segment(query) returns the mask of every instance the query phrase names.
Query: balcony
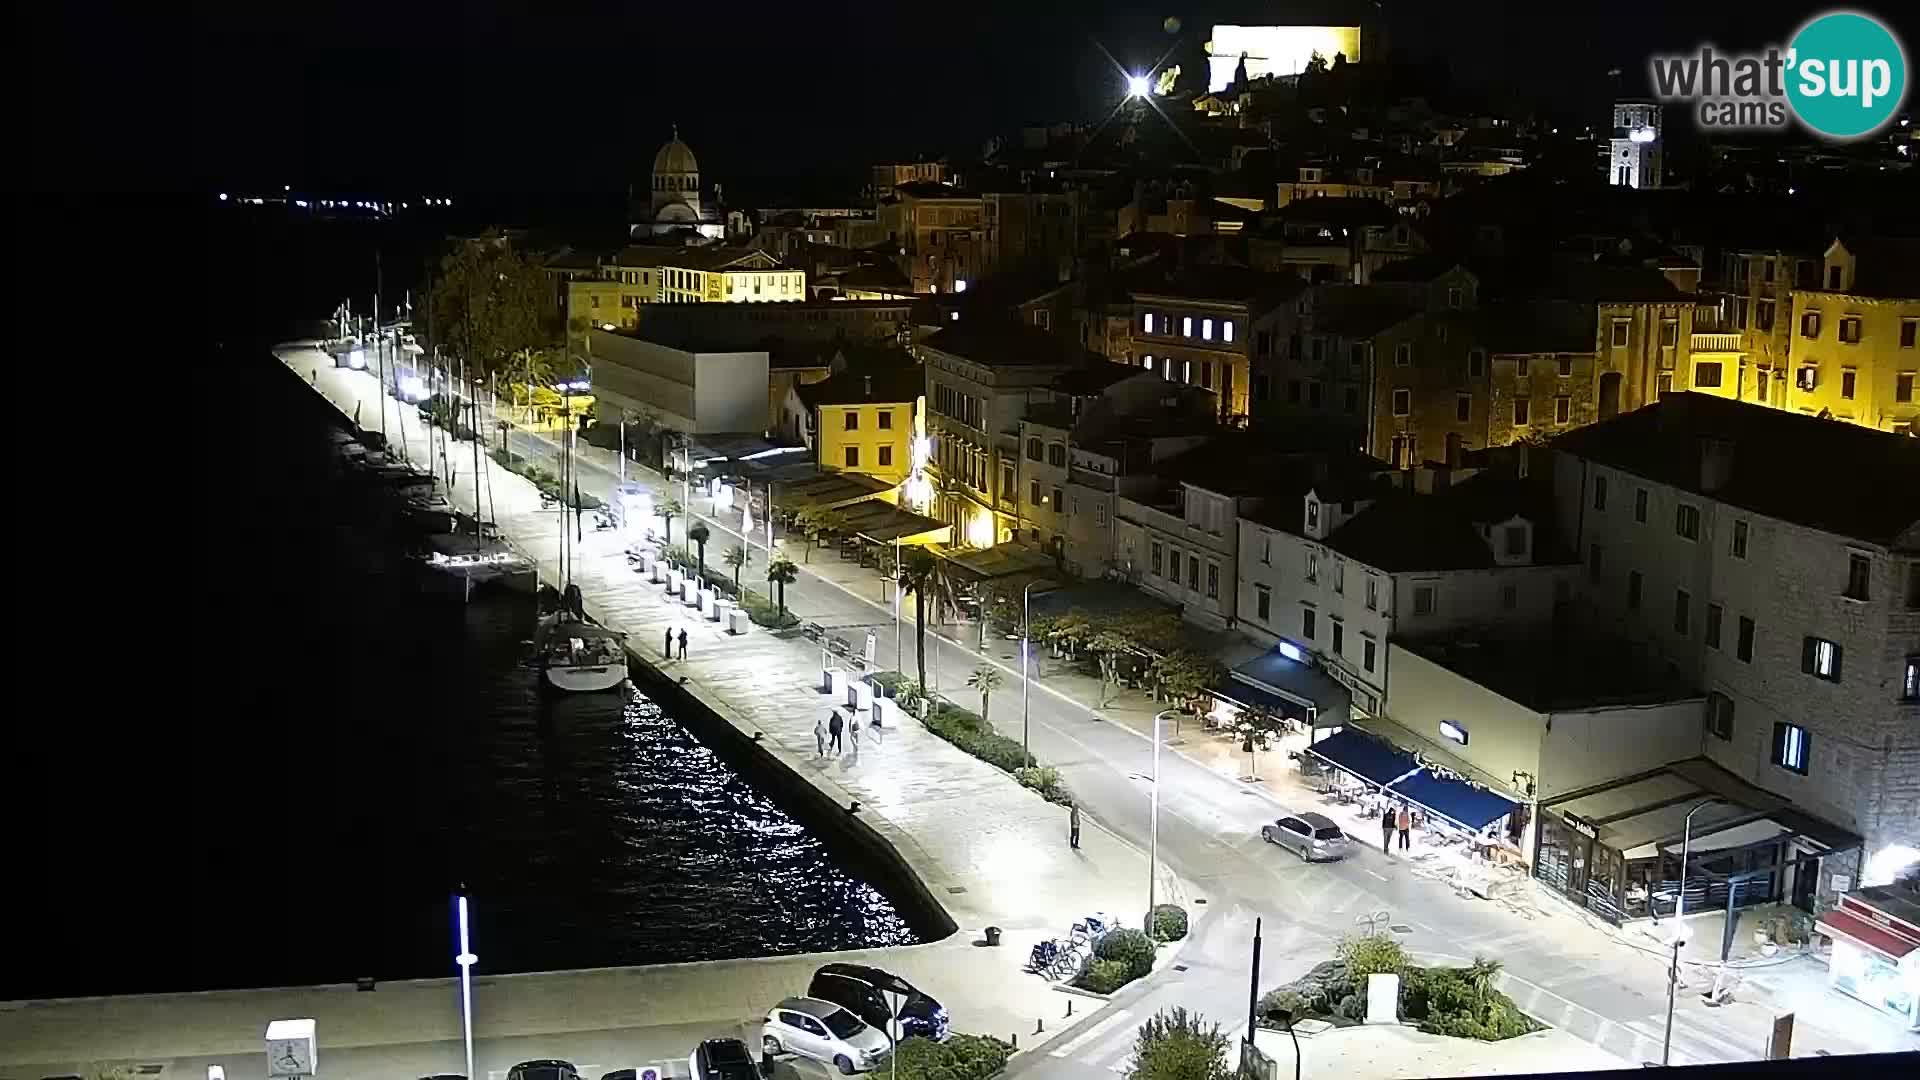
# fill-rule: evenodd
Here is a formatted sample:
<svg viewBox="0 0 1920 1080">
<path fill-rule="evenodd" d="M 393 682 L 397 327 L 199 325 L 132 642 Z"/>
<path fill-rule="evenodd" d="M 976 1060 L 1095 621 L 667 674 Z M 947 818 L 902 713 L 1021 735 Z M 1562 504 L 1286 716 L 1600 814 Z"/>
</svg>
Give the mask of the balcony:
<svg viewBox="0 0 1920 1080">
<path fill-rule="evenodd" d="M 1690 334 L 1690 348 L 1693 353 L 1737 353 L 1743 350 L 1742 335 L 1736 332 L 1728 333 L 1697 333 Z"/>
</svg>

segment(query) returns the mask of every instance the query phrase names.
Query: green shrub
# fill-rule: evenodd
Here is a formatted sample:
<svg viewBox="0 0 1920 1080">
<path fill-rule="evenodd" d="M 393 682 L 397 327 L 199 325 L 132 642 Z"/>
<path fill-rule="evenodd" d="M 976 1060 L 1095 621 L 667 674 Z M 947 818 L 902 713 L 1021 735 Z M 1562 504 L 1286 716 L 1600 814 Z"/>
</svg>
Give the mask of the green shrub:
<svg viewBox="0 0 1920 1080">
<path fill-rule="evenodd" d="M 1217 1024 L 1207 1024 L 1203 1017 L 1176 1006 L 1157 1014 L 1141 1025 L 1136 1037 L 1132 1080 L 1228 1080 L 1233 1071 L 1227 1060 L 1228 1040 Z"/>
<path fill-rule="evenodd" d="M 1071 805 L 1073 801 L 1071 793 L 1061 780 L 1057 768 L 1043 766 L 1032 766 L 1014 769 L 1014 777 L 1021 785 L 1037 792 L 1048 802 L 1064 806 Z"/>
<path fill-rule="evenodd" d="M 1366 1001 L 1363 994 L 1355 993 L 1347 993 L 1340 998 L 1333 1011 L 1337 1015 L 1357 1022 L 1364 1021 L 1366 1013 Z"/>
<path fill-rule="evenodd" d="M 1354 982 L 1363 984 L 1367 976 L 1378 973 L 1400 973 L 1407 965 L 1404 951 L 1398 942 L 1392 938 L 1370 935 L 1350 935 L 1342 940 L 1336 948 L 1336 955 L 1344 964 Z"/>
<path fill-rule="evenodd" d="M 1127 964 L 1121 961 L 1095 959 L 1076 982 L 1080 987 L 1100 994 L 1111 994 L 1135 978 Z"/>
<path fill-rule="evenodd" d="M 748 614 L 750 620 L 757 625 L 776 630 L 787 629 L 798 625 L 800 620 L 789 611 L 784 613 L 780 612 L 774 604 L 756 595 L 751 595 L 740 605 Z"/>
<path fill-rule="evenodd" d="M 956 1033 L 943 1043 L 917 1036 L 902 1040 L 895 1049 L 897 1072 L 901 1080 L 981 1080 L 1003 1070 L 1013 1050 L 1009 1044 L 990 1037 Z M 889 1072 L 890 1067 L 884 1057 L 875 1075 Z"/>
<path fill-rule="evenodd" d="M 1019 741 L 993 733 L 977 715 L 957 706 L 942 703 L 931 710 L 923 722 L 930 731 L 968 753 L 1011 774 L 1032 763 Z"/>
<path fill-rule="evenodd" d="M 1260 997 L 1256 1009 L 1260 1022 L 1265 1026 L 1280 1027 L 1280 1014 L 1284 1013 L 1293 1018 L 1304 1016 L 1307 1003 L 1298 990 L 1288 986 L 1268 991 Z"/>
<path fill-rule="evenodd" d="M 1172 904 L 1160 904 L 1153 908 L 1151 914 L 1151 923 L 1153 936 L 1156 940 L 1164 942 L 1181 940 L 1187 935 L 1189 928 L 1189 917 L 1182 907 Z"/>
<path fill-rule="evenodd" d="M 1143 931 L 1126 928 L 1110 931 L 1100 942 L 1095 951 L 1096 959 L 1119 961 L 1127 964 L 1133 978 L 1143 977 L 1151 971 L 1155 954 L 1155 946 Z"/>
</svg>

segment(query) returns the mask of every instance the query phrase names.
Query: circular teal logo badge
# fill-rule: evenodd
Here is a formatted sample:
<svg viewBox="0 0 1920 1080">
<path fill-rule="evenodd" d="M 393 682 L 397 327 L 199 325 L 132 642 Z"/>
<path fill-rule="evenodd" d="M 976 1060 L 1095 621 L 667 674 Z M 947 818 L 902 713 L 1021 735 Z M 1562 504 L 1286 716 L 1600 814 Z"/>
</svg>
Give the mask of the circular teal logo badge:
<svg viewBox="0 0 1920 1080">
<path fill-rule="evenodd" d="M 1789 103 L 1801 122 L 1814 133 L 1834 139 L 1853 139 L 1872 134 L 1887 124 L 1906 97 L 1907 67 L 1904 50 L 1898 38 L 1880 21 L 1862 13 L 1842 11 L 1818 16 L 1803 26 L 1791 41 L 1786 90 Z"/>
</svg>

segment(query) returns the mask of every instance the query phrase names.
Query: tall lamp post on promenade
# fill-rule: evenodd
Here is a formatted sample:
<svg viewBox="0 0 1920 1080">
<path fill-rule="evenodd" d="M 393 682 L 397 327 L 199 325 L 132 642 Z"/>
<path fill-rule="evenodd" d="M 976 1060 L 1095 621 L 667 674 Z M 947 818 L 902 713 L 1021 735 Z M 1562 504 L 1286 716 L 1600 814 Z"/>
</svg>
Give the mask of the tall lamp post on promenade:
<svg viewBox="0 0 1920 1080">
<path fill-rule="evenodd" d="M 1031 680 L 1029 669 L 1030 641 L 1030 591 L 1038 581 L 1029 581 L 1023 589 L 1023 615 L 1021 645 L 1023 760 L 1023 767 L 1032 765 L 1029 747 L 1029 711 Z"/>
<path fill-rule="evenodd" d="M 1701 801 L 1689 809 L 1685 815 L 1680 868 L 1674 913 L 1674 924 L 1669 972 L 1668 998 L 1661 1063 L 1664 1067 L 1669 1064 L 1674 1011 L 1679 978 L 1679 953 L 1687 941 L 1687 933 L 1682 917 L 1684 910 L 1684 892 L 1690 848 L 1691 829 L 1693 817 L 1698 811 L 1722 801 L 1718 798 L 1709 798 Z"/>
<path fill-rule="evenodd" d="M 470 969 L 477 960 L 470 947 L 468 899 L 463 890 L 456 898 L 459 951 L 455 958 L 460 970 L 461 985 L 463 1036 L 467 1077 L 474 1077 Z"/>
<path fill-rule="evenodd" d="M 1161 737 L 1161 726 L 1167 713 L 1161 710 L 1155 714 L 1152 732 L 1152 758 L 1150 820 L 1150 850 L 1147 912 L 1143 921 L 1143 929 L 1151 936 L 1153 928 L 1153 910 L 1156 905 L 1157 851 L 1157 839 L 1159 792 L 1159 768 Z"/>
</svg>

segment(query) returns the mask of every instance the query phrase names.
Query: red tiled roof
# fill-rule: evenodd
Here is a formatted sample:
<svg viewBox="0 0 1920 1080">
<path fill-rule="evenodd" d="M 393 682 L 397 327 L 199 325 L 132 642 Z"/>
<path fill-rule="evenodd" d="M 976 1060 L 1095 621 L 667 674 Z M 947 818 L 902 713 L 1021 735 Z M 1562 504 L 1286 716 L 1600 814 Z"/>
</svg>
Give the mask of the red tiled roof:
<svg viewBox="0 0 1920 1080">
<path fill-rule="evenodd" d="M 1828 936 L 1847 939 L 1896 961 L 1920 947 L 1920 943 L 1897 935 L 1867 920 L 1843 911 L 1831 910 L 1819 917 L 1815 925 L 1815 930 Z"/>
</svg>

